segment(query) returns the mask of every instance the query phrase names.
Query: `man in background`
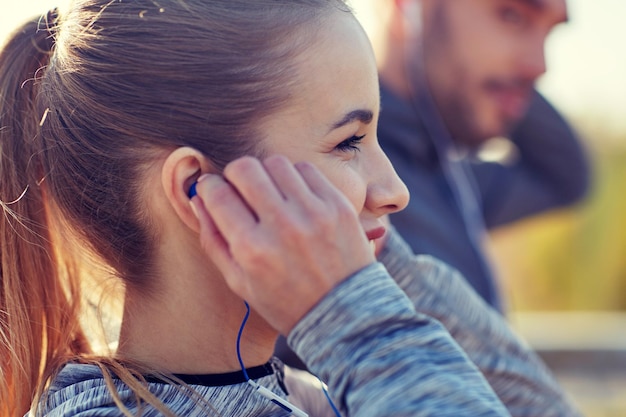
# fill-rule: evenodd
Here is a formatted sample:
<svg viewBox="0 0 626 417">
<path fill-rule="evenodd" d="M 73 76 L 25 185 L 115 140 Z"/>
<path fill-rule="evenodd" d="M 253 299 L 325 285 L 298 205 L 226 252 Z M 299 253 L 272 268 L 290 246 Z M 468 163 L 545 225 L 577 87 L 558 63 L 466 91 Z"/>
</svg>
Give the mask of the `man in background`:
<svg viewBox="0 0 626 417">
<path fill-rule="evenodd" d="M 553 208 L 572 204 L 584 196 L 589 183 L 589 170 L 585 154 L 574 132 L 563 118 L 534 88 L 535 82 L 546 70 L 544 44 L 552 28 L 568 20 L 566 0 L 352 0 L 352 5 L 372 41 L 380 72 L 382 106 L 378 131 L 379 141 L 412 194 L 408 209 L 391 216 L 391 221 L 417 254 L 430 254 L 457 268 L 481 296 L 499 311 L 503 309 L 500 295 L 483 248 L 486 230 Z M 488 162 L 477 158 L 478 151 L 489 139 L 506 136 L 513 151 L 506 162 Z"/>
</svg>

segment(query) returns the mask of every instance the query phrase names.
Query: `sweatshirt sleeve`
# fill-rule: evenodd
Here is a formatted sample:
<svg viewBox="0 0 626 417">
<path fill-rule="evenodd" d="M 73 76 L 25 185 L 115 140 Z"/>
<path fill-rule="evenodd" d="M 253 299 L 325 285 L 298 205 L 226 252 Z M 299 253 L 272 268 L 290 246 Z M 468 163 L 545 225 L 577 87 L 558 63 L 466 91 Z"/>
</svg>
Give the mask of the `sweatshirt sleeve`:
<svg viewBox="0 0 626 417">
<path fill-rule="evenodd" d="M 513 417 L 532 416 L 580 416 L 538 356 L 515 335 L 500 314 L 491 309 L 471 288 L 457 271 L 429 256 L 415 256 L 403 240 L 392 230 L 391 235 L 379 258 L 392 276 L 408 296 L 417 311 L 435 318 L 440 321 L 484 376 Z"/>
<path fill-rule="evenodd" d="M 328 384 L 330 394 L 344 416 L 456 416 L 509 416 L 507 411 L 484 378 L 440 323 L 426 315 L 416 312 L 410 300 L 391 278 L 383 266 L 378 263 L 369 266 L 341 283 L 298 323 L 288 337 L 288 343 L 306 363 L 310 370 Z"/>
</svg>

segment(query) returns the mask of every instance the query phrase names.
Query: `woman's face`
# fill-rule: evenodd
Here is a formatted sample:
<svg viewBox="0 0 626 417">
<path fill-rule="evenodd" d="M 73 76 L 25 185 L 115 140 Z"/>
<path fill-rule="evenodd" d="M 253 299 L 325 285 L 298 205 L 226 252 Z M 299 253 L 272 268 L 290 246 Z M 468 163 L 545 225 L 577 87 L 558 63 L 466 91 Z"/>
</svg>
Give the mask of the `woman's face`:
<svg viewBox="0 0 626 417">
<path fill-rule="evenodd" d="M 376 130 L 380 106 L 378 78 L 376 65 L 369 41 L 356 20 L 346 13 L 337 12 L 329 18 L 310 41 L 308 47 L 298 57 L 298 76 L 288 104 L 262 124 L 261 130 L 265 138 L 262 147 L 266 154 L 283 154 L 293 162 L 307 161 L 316 165 L 338 189 L 344 193 L 355 207 L 364 230 L 371 241 L 383 236 L 385 229 L 380 216 L 404 209 L 408 202 L 408 191 L 397 175 L 378 143 Z"/>
</svg>

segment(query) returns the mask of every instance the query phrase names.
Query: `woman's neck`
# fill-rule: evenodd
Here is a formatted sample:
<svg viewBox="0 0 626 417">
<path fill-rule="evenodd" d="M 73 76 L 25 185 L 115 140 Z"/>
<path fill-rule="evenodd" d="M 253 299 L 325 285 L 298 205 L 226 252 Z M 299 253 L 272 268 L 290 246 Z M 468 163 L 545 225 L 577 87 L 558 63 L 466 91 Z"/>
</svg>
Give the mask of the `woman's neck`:
<svg viewBox="0 0 626 417">
<path fill-rule="evenodd" d="M 156 280 L 156 290 L 147 293 L 128 288 L 118 351 L 118 357 L 140 363 L 156 371 L 187 374 L 201 374 L 230 372 L 240 369 L 236 351 L 237 335 L 246 311 L 244 302 L 230 291 L 219 274 L 204 259 L 200 253 L 196 263 L 190 253 L 179 253 L 185 245 L 179 245 L 163 251 L 168 259 L 161 259 L 162 272 Z M 241 354 L 245 367 L 261 365 L 269 360 L 272 355 L 277 334 L 268 324 L 252 312 L 244 330 L 241 341 Z"/>
</svg>

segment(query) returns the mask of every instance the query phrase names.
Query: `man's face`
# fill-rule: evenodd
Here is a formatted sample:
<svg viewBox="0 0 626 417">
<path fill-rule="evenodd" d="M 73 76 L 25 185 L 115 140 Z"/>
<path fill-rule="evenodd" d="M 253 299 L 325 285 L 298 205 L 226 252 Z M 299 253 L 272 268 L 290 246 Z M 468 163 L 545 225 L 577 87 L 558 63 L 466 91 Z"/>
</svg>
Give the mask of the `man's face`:
<svg viewBox="0 0 626 417">
<path fill-rule="evenodd" d="M 423 0 L 424 24 L 424 54 L 426 73 L 431 91 L 447 126 L 455 140 L 468 145 L 476 145 L 492 137 L 506 134 L 526 113 L 532 89 L 537 78 L 545 72 L 544 44 L 547 36 L 556 25 L 567 20 L 567 11 L 565 0 Z"/>
</svg>

